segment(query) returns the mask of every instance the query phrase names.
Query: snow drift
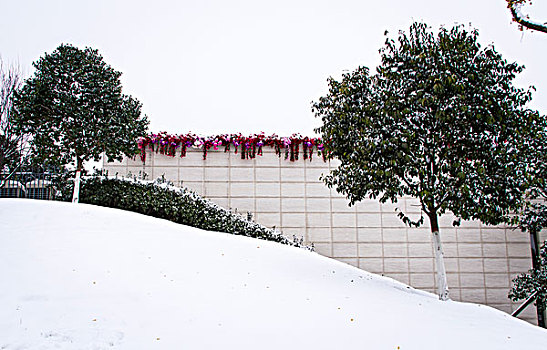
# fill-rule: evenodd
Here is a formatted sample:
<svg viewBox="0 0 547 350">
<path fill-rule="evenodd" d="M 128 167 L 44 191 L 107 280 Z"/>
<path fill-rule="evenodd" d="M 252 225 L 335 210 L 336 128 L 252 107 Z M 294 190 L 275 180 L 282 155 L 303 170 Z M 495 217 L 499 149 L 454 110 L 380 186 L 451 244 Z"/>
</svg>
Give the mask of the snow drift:
<svg viewBox="0 0 547 350">
<path fill-rule="evenodd" d="M 40 201 L 1 199 L 0 207 L 0 349 L 399 349 L 403 350 L 452 349 L 544 349 L 547 342 L 547 332 L 489 307 L 472 304 L 439 301 L 435 295 L 419 291 L 390 279 L 374 275 L 305 250 L 256 239 L 200 230 L 133 213 L 88 205 Z"/>
</svg>

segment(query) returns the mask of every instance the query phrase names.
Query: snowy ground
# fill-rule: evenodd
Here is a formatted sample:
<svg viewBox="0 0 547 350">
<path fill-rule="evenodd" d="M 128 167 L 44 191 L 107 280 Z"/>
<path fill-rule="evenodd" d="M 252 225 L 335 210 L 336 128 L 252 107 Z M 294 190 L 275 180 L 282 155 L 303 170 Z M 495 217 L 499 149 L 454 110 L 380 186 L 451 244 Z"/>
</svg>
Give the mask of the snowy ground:
<svg viewBox="0 0 547 350">
<path fill-rule="evenodd" d="M 0 199 L 0 349 L 375 349 L 409 350 L 446 349 L 546 349 L 547 332 L 489 307 L 455 302 L 441 302 L 433 295 L 418 291 L 390 279 L 377 276 L 304 250 L 255 239 L 199 230 L 132 213 L 87 205 L 40 201 Z"/>
</svg>

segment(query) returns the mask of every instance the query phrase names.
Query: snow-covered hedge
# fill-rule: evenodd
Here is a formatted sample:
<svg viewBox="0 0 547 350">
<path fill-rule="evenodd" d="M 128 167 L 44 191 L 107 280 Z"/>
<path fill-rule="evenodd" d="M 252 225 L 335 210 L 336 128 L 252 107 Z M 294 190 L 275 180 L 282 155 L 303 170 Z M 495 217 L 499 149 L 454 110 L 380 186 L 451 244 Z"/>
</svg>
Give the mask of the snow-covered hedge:
<svg viewBox="0 0 547 350">
<path fill-rule="evenodd" d="M 294 237 L 290 239 L 282 235 L 277 231 L 251 221 L 240 215 L 225 209 L 187 189 L 172 186 L 167 183 L 159 181 L 154 182 L 135 179 L 115 178 L 100 176 L 92 176 L 82 180 L 80 192 L 80 202 L 85 203 L 127 210 L 159 218 L 166 219 L 177 223 L 212 231 L 223 232 L 273 241 L 293 246 L 302 247 L 313 250 L 313 247 L 304 246 L 303 239 Z"/>
</svg>

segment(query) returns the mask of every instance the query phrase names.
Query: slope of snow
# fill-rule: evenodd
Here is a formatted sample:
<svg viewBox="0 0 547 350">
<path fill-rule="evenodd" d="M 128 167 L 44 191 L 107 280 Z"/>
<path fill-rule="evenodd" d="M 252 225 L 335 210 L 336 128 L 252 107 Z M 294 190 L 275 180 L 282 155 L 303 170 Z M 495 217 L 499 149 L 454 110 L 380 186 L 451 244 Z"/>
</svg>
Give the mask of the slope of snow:
<svg viewBox="0 0 547 350">
<path fill-rule="evenodd" d="M 305 250 L 250 238 L 200 230 L 133 213 L 88 205 L 40 201 L 0 199 L 0 349 L 399 349 L 403 350 L 452 349 L 546 349 L 547 332 L 489 307 L 455 302 L 440 302 L 434 295 L 419 291 L 387 278 L 374 275 Z"/>
</svg>

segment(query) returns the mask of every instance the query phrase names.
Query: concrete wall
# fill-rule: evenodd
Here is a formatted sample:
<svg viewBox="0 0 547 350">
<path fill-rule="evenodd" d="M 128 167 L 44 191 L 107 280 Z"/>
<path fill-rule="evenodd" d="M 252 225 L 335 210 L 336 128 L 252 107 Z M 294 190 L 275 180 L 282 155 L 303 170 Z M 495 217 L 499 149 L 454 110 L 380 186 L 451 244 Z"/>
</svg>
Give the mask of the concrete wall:
<svg viewBox="0 0 547 350">
<path fill-rule="evenodd" d="M 270 149 L 264 149 L 264 155 L 253 159 L 241 159 L 239 154 L 210 150 L 205 161 L 200 150 L 189 149 L 185 158 L 148 153 L 145 165 L 138 159 L 103 165 L 111 175 L 144 172 L 152 179 L 163 175 L 177 185 L 185 186 L 226 208 L 236 209 L 240 212 L 252 212 L 256 221 L 269 227 L 275 227 L 290 235 L 303 236 L 306 242 L 314 244 L 317 252 L 374 273 L 383 274 L 423 290 L 436 292 L 434 257 L 429 225 L 418 228 L 405 227 L 395 213 L 396 206 L 419 217 L 419 203 L 413 198 L 402 198 L 395 204 L 381 204 L 375 200 L 366 200 L 352 207 L 347 206 L 347 200 L 333 189 L 328 189 L 318 178 L 337 164 L 326 162 L 316 156 L 313 160 L 292 162 L 280 158 Z M 530 252 L 528 235 L 502 227 L 490 227 L 477 222 L 463 222 L 457 229 L 452 226 L 452 217 L 446 215 L 439 219 L 451 298 L 455 300 L 482 303 L 507 312 L 514 310 L 518 305 L 511 303 L 507 296 L 513 276 L 530 269 Z M 520 317 L 535 322 L 535 309 L 530 307 Z"/>
</svg>

